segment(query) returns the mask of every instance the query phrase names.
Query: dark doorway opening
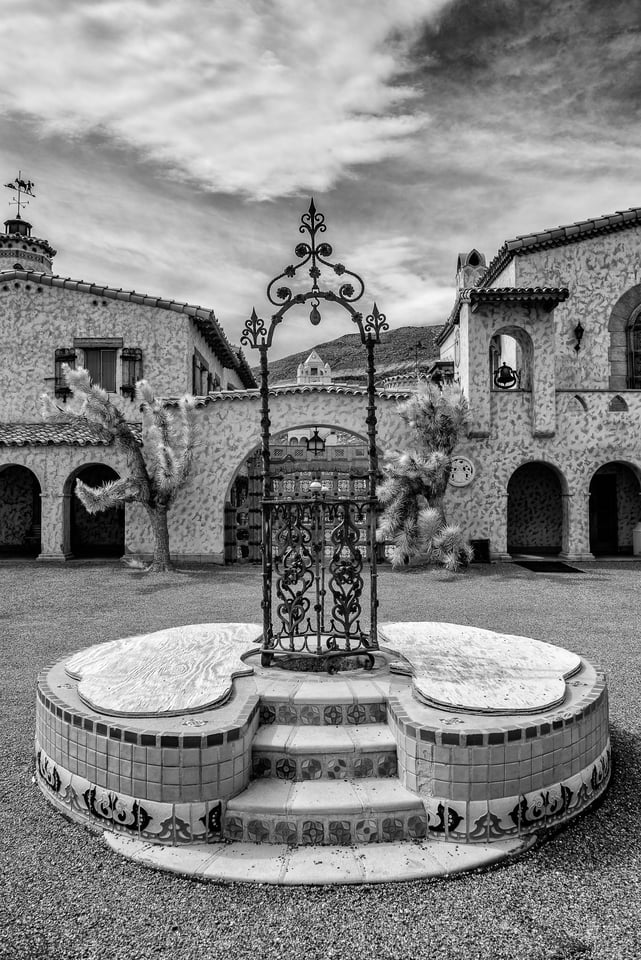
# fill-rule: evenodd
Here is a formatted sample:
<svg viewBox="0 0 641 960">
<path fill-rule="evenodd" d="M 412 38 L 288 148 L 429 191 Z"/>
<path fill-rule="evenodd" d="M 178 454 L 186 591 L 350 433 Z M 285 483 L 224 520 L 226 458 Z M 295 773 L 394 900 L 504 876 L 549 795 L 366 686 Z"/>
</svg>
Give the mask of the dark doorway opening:
<svg viewBox="0 0 641 960">
<path fill-rule="evenodd" d="M 94 514 L 89 514 L 72 489 L 70 508 L 70 518 L 71 550 L 75 557 L 84 558 L 119 557 L 124 553 L 125 535 L 125 516 L 124 505 Z M 92 465 L 78 472 L 75 478 L 92 487 L 98 487 L 106 482 L 119 479 L 118 474 L 106 465 Z"/>
<path fill-rule="evenodd" d="M 41 490 L 39 481 L 32 471 L 20 465 L 11 465 L 0 471 L 0 556 L 37 556 L 41 551 Z"/>
<path fill-rule="evenodd" d="M 563 522 L 562 495 L 560 477 L 551 467 L 539 462 L 532 462 L 519 467 L 513 474 L 508 484 L 507 527 L 507 548 L 511 554 L 558 555 L 562 548 Z"/>
<path fill-rule="evenodd" d="M 631 554 L 633 545 L 632 538 L 633 527 L 641 520 L 641 507 L 639 482 L 633 470 L 623 463 L 610 463 L 600 468 L 594 475 L 590 484 L 589 518 L 590 528 L 590 550 L 596 556 L 608 555 L 612 556 Z"/>
</svg>

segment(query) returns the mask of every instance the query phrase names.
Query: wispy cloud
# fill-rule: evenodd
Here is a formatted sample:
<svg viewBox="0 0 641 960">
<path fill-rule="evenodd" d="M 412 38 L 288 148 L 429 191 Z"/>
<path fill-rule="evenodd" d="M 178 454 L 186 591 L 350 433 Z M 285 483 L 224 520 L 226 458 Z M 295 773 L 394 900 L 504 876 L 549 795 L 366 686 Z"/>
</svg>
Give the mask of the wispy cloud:
<svg viewBox="0 0 641 960">
<path fill-rule="evenodd" d="M 441 9 L 447 0 L 405 0 L 391 4 L 358 0 L 302 4 L 293 0 L 214 0 L 101 0 L 97 2 L 35 0 L 3 24 L 4 41 L 0 69 L 1 108 L 35 116 L 42 131 L 80 138 L 92 130 L 126 145 L 209 189 L 261 199 L 285 196 L 302 191 L 325 191 L 358 165 L 402 154 L 427 121 L 411 84 L 399 84 L 397 77 L 404 66 L 410 34 Z"/>
<path fill-rule="evenodd" d="M 212 306 L 236 342 L 253 304 L 265 314 L 265 284 L 292 259 L 299 219 L 312 193 L 328 222 L 328 235 L 340 260 L 364 275 L 368 311 L 374 298 L 393 325 L 443 322 L 451 307 L 456 254 L 476 246 L 490 257 L 505 238 L 640 204 L 638 162 L 641 140 L 641 5 L 623 0 L 393 0 L 317 0 L 91 0 L 32 0 L 4 20 L 0 67 L 0 150 L 8 179 L 21 167 L 38 183 L 38 200 L 30 209 L 36 232 L 61 249 L 56 264 L 61 273 Z M 320 329 L 293 322 L 275 346 L 275 357 L 347 331 L 327 310 Z"/>
</svg>

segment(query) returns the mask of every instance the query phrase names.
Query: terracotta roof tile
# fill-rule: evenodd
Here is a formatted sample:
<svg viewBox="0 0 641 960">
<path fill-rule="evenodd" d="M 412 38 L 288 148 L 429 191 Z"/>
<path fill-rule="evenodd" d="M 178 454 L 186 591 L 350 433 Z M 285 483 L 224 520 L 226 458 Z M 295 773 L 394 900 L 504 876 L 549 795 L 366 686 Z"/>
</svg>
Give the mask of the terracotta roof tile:
<svg viewBox="0 0 641 960">
<path fill-rule="evenodd" d="M 488 287 L 514 256 L 520 256 L 537 250 L 576 242 L 596 236 L 636 226 L 641 222 L 641 208 L 632 208 L 624 211 L 618 211 L 613 214 L 578 222 L 565 226 L 549 229 L 536 233 L 518 236 L 512 240 L 506 241 L 489 265 L 486 272 L 478 281 L 478 287 Z"/>
<path fill-rule="evenodd" d="M 52 445 L 75 445 L 79 446 L 90 445 L 108 445 L 114 442 L 111 434 L 102 428 L 82 421 L 71 423 L 34 422 L 30 423 L 0 423 L 0 446 Z M 135 432 L 140 436 L 140 428 L 138 424 L 131 424 Z"/>
</svg>

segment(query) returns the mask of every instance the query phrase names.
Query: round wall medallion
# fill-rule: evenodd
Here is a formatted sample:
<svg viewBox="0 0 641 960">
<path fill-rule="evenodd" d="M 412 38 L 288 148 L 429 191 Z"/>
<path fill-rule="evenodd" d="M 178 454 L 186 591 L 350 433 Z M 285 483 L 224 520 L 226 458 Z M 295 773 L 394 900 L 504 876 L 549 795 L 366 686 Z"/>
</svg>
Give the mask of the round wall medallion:
<svg viewBox="0 0 641 960">
<path fill-rule="evenodd" d="M 452 458 L 452 465 L 449 479 L 449 483 L 454 486 L 461 487 L 468 485 L 473 481 L 475 474 L 475 468 L 473 463 L 466 457 L 458 456 Z"/>
</svg>

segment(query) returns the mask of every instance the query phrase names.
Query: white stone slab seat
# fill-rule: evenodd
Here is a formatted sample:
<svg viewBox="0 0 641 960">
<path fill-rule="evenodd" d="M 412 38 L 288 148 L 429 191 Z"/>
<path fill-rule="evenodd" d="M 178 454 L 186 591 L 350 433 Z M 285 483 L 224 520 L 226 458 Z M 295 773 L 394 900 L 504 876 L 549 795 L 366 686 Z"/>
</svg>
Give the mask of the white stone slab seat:
<svg viewBox="0 0 641 960">
<path fill-rule="evenodd" d="M 115 716 L 173 716 L 198 712 L 225 702 L 232 692 L 234 678 L 251 674 L 254 669 L 239 658 L 260 640 L 262 628 L 258 623 L 212 623 L 177 627 L 94 646 L 71 657 L 65 666 L 69 676 L 79 680 L 78 691 L 83 702 L 102 713 Z"/>
<path fill-rule="evenodd" d="M 542 641 L 525 637 L 501 634 L 468 625 L 428 622 L 401 622 L 379 624 L 379 643 L 389 645 L 405 659 L 390 666 L 393 671 L 408 672 L 407 661 L 413 674 L 413 689 L 418 697 L 433 705 L 457 711 L 503 714 L 536 713 L 562 704 L 566 695 L 566 680 L 581 669 L 581 658 L 575 654 Z"/>
</svg>

